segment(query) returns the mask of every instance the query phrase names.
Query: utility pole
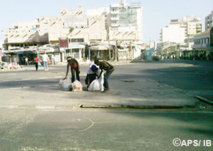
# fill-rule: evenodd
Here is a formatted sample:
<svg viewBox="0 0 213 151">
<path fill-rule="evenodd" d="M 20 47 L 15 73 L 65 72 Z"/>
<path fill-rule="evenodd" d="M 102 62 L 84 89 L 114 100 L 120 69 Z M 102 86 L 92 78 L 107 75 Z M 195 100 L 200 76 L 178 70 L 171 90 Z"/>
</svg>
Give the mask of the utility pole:
<svg viewBox="0 0 213 151">
<path fill-rule="evenodd" d="M 117 63 L 118 59 L 118 50 L 117 45 L 117 41 L 116 39 L 115 50 L 115 60 Z"/>
</svg>

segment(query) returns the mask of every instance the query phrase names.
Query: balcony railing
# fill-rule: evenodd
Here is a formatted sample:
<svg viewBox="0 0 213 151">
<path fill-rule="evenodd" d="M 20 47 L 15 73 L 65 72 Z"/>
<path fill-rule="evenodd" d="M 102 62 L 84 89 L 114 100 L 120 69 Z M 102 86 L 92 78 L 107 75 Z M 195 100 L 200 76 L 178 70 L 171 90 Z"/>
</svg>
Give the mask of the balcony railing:
<svg viewBox="0 0 213 151">
<path fill-rule="evenodd" d="M 111 17 L 111 20 L 119 20 L 119 17 Z"/>
<path fill-rule="evenodd" d="M 111 23 L 111 26 L 114 27 L 118 27 L 120 25 L 117 23 Z"/>
<path fill-rule="evenodd" d="M 119 14 L 119 11 L 112 11 L 109 13 L 114 14 Z"/>
</svg>

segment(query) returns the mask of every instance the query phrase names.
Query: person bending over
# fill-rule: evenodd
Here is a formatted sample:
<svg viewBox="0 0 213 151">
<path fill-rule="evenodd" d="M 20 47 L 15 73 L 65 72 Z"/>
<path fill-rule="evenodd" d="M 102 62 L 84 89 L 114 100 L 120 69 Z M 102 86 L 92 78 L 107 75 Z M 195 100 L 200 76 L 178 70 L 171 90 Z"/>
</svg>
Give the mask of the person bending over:
<svg viewBox="0 0 213 151">
<path fill-rule="evenodd" d="M 71 57 L 67 57 L 67 67 L 66 74 L 64 79 L 68 79 L 67 78 L 69 72 L 69 68 L 71 68 L 71 75 L 72 75 L 71 79 L 72 83 L 77 79 L 79 82 L 80 80 L 79 73 L 80 75 L 80 69 L 79 64 L 77 60 Z"/>
<path fill-rule="evenodd" d="M 106 92 L 109 91 L 109 85 L 108 80 L 110 76 L 114 70 L 114 66 L 110 64 L 106 61 L 99 61 L 99 59 L 95 59 L 95 64 L 98 65 L 101 70 L 105 70 L 106 72 L 104 74 L 104 89 L 105 87 L 104 91 Z"/>
</svg>

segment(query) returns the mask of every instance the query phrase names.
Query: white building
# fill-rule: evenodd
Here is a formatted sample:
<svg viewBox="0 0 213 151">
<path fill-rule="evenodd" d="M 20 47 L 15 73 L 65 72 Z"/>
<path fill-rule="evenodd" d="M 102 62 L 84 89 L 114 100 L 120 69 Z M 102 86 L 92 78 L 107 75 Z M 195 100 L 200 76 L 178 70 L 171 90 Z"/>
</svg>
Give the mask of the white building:
<svg viewBox="0 0 213 151">
<path fill-rule="evenodd" d="M 36 52 L 38 51 L 39 47 L 44 50 L 41 46 L 46 44 L 50 44 L 52 46 L 59 43 L 61 38 L 69 39 L 68 40 L 69 45 L 66 48 L 60 49 L 60 52 L 58 51 L 54 53 L 55 60 L 62 60 L 62 61 L 66 58 L 66 53 L 68 53 L 67 55 L 72 55 L 76 58 L 83 59 L 85 52 L 85 46 L 88 45 L 94 46 L 95 45 L 106 45 L 105 50 L 107 49 L 110 58 L 116 57 L 112 55 L 114 48 L 110 45 L 116 45 L 116 41 L 126 42 L 129 44 L 134 41 L 141 42 L 143 38 L 142 28 L 142 6 L 138 3 L 134 3 L 128 4 L 121 0 L 120 0 L 118 4 L 112 4 L 110 7 L 104 8 L 93 9 L 85 10 L 81 7 L 79 7 L 74 10 L 69 10 L 64 7 L 61 11 L 60 16 L 44 17 L 39 17 L 34 21 L 30 22 L 20 23 L 14 24 L 11 28 L 5 29 L 4 34 L 4 44 L 7 46 L 8 50 L 17 50 L 31 48 Z M 135 58 L 139 53 L 134 53 Z M 139 49 L 136 50 L 139 52 Z M 49 45 L 48 46 L 49 51 Z"/>
<path fill-rule="evenodd" d="M 164 42 L 171 42 L 180 43 L 178 44 L 184 43 L 184 41 L 186 37 L 186 27 L 180 24 L 171 24 L 167 26 L 162 29 L 161 34 L 161 41 Z"/>
<path fill-rule="evenodd" d="M 197 16 L 185 16 L 184 18 L 183 16 L 182 22 L 185 22 L 187 26 L 187 28 L 186 33 L 188 38 L 195 36 L 197 34 L 203 33 L 202 32 L 202 24 L 201 19 Z"/>
<path fill-rule="evenodd" d="M 211 29 L 213 26 L 213 12 L 212 10 L 211 14 L 210 14 L 206 17 L 205 18 L 205 29 L 206 31 Z"/>
<path fill-rule="evenodd" d="M 48 34 L 48 43 L 52 44 L 60 42 L 59 41 L 59 37 L 62 37 L 69 32 L 69 29 L 68 28 L 64 28 L 64 21 L 62 17 L 39 17 L 37 20 L 39 27 L 38 29 L 39 33 L 43 34 L 46 33 Z"/>
<path fill-rule="evenodd" d="M 126 1 L 122 0 L 119 0 L 119 3 L 115 4 L 112 4 L 110 7 L 110 13 L 109 18 L 110 16 L 109 23 L 109 40 L 127 40 L 142 41 L 143 39 L 143 33 L 142 28 L 143 30 L 142 21 L 142 7 L 140 3 L 133 3 L 129 4 L 124 2 Z"/>
<path fill-rule="evenodd" d="M 44 33 L 41 33 L 38 31 L 39 25 L 37 21 L 33 21 L 31 22 L 16 23 L 10 28 L 4 30 L 4 44 L 6 44 L 9 50 L 10 49 L 17 49 L 21 47 L 31 46 L 39 44 L 47 43 L 48 41 L 48 35 Z"/>
<path fill-rule="evenodd" d="M 76 8 L 77 9 L 71 11 L 65 8 L 61 10 L 61 15 L 63 19 L 64 24 L 64 28 L 71 28 L 69 27 L 77 28 L 84 28 L 88 26 L 86 13 L 85 12 L 83 8 L 81 7 L 80 7 Z"/>
<path fill-rule="evenodd" d="M 70 42 L 81 42 L 86 43 L 95 42 L 97 41 L 102 42 L 107 40 L 107 28 L 106 24 L 107 16 L 107 10 L 106 8 L 103 8 L 99 9 L 92 9 L 88 10 L 85 12 L 87 20 L 87 25 L 83 26 L 83 25 L 84 24 L 80 24 L 84 22 L 80 22 L 79 25 L 82 25 L 81 27 L 74 27 L 67 35 Z"/>
<path fill-rule="evenodd" d="M 168 26 L 163 28 L 161 34 L 162 42 L 174 42 L 178 44 L 184 44 L 186 41 L 186 45 L 189 45 L 189 49 L 191 49 L 192 44 L 188 42 L 191 40 L 189 39 L 191 39 L 196 35 L 201 33 L 202 31 L 202 23 L 200 18 L 196 16 L 186 16 L 181 20 L 179 21 L 178 19 L 172 20 L 171 19 L 171 23 Z"/>
</svg>

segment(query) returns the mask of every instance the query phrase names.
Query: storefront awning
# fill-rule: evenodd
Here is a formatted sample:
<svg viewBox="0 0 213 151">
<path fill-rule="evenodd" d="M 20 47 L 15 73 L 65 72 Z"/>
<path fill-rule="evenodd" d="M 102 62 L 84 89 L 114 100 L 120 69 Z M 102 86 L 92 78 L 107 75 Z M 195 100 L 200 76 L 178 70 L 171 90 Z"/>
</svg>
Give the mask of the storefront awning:
<svg viewBox="0 0 213 151">
<path fill-rule="evenodd" d="M 69 49 L 84 49 L 85 47 L 85 45 L 82 45 L 78 43 L 69 43 Z"/>
<path fill-rule="evenodd" d="M 98 46 L 94 46 L 90 47 L 90 50 L 107 50 L 111 49 L 111 46 L 109 45 L 96 45 Z"/>
</svg>

